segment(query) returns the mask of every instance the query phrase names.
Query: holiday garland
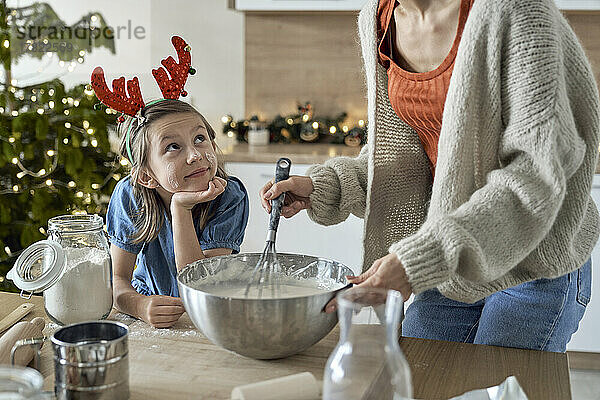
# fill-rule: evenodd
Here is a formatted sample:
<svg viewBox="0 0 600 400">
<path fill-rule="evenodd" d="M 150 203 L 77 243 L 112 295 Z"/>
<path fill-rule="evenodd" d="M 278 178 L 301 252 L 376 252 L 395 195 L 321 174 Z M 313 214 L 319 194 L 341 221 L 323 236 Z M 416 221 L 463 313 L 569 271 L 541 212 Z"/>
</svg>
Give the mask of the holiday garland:
<svg viewBox="0 0 600 400">
<path fill-rule="evenodd" d="M 359 120 L 356 126 L 351 128 L 344 122 L 348 116 L 345 112 L 333 117 L 315 117 L 313 108 L 309 102 L 298 106 L 297 112 L 284 116 L 279 115 L 269 122 L 262 121 L 256 116 L 243 120 L 235 121 L 231 115 L 222 116 L 223 133 L 230 137 L 235 137 L 240 142 L 248 142 L 248 133 L 250 129 L 254 129 L 258 125 L 264 125 L 269 132 L 270 143 L 308 143 L 315 142 L 341 144 L 345 144 L 349 146 L 359 146 L 366 143 L 366 128 L 364 120 Z"/>
</svg>

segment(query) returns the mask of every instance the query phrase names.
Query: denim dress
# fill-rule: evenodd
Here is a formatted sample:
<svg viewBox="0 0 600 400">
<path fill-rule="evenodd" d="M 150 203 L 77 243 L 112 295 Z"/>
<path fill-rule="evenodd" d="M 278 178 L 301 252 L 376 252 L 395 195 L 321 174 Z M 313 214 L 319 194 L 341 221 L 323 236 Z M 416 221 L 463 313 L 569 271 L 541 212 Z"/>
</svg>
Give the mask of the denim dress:
<svg viewBox="0 0 600 400">
<path fill-rule="evenodd" d="M 163 223 L 157 238 L 147 243 L 133 243 L 131 238 L 135 232 L 134 219 L 137 208 L 129 175 L 117 183 L 110 200 L 107 215 L 107 229 L 110 243 L 132 254 L 137 254 L 136 264 L 131 282 L 134 289 L 142 295 L 165 295 L 179 297 L 179 292 L 176 277 L 177 272 L 175 260 L 172 226 L 165 209 Z M 248 220 L 249 204 L 247 192 L 241 181 L 234 177 L 229 177 L 225 191 L 211 202 L 209 213 L 213 216 L 208 220 L 203 230 L 199 226 L 199 220 L 193 220 L 198 240 L 203 250 L 222 248 L 232 249 L 234 254 L 239 252 Z"/>
</svg>

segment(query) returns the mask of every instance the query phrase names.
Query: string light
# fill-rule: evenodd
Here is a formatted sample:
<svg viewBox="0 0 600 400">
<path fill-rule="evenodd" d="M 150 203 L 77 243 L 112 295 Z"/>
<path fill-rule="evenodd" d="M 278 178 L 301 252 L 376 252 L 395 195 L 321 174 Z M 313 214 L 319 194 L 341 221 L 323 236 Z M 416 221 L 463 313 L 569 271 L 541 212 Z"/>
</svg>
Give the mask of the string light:
<svg viewBox="0 0 600 400">
<path fill-rule="evenodd" d="M 346 125 L 345 124 L 342 128 L 342 131 L 345 133 L 347 133 L 349 130 L 348 126 Z"/>
<path fill-rule="evenodd" d="M 89 127 L 89 122 L 87 120 L 83 120 L 82 123 L 82 125 L 84 129 L 88 129 Z"/>
<path fill-rule="evenodd" d="M 77 107 L 78 107 L 80 103 L 79 100 L 75 100 L 73 103 L 74 106 Z"/>
<path fill-rule="evenodd" d="M 71 128 L 71 123 L 67 122 L 65 122 L 64 126 L 67 128 Z"/>
<path fill-rule="evenodd" d="M 26 172 L 21 171 L 19 172 L 18 172 L 16 176 L 17 176 L 18 179 L 20 179 L 24 177 L 25 173 Z"/>
<path fill-rule="evenodd" d="M 55 90 L 51 88 L 50 90 L 49 88 L 48 94 L 51 96 L 53 96 L 55 92 Z"/>
<path fill-rule="evenodd" d="M 307 122 L 309 120 L 309 116 L 310 115 L 304 114 L 302 118 L 303 122 Z"/>
<path fill-rule="evenodd" d="M 38 176 L 42 176 L 42 175 L 46 174 L 46 170 L 43 168 L 39 170 L 37 174 Z"/>
<path fill-rule="evenodd" d="M 92 139 L 91 142 L 92 147 L 97 147 L 98 145 L 98 143 L 96 139 Z"/>
<path fill-rule="evenodd" d="M 13 137 L 9 137 L 8 141 L 11 143 L 13 143 L 17 140 Z"/>
<path fill-rule="evenodd" d="M 75 183 L 74 181 L 70 181 L 69 183 L 68 181 L 68 187 L 73 188 L 77 185 Z"/>
<path fill-rule="evenodd" d="M 69 139 L 68 138 L 64 138 L 63 141 L 63 142 L 66 146 L 69 142 Z"/>
<path fill-rule="evenodd" d="M 100 188 L 100 185 L 96 183 L 92 183 L 94 184 L 91 184 L 92 189 L 96 190 Z"/>
<path fill-rule="evenodd" d="M 53 183 L 52 179 L 47 179 L 45 182 L 47 186 L 51 186 Z"/>
<path fill-rule="evenodd" d="M 318 129 L 319 125 L 319 123 L 315 121 L 315 122 L 312 123 L 313 130 L 314 129 Z"/>
<path fill-rule="evenodd" d="M 291 125 L 293 124 L 293 120 L 292 118 L 288 118 L 287 121 L 288 124 Z"/>
<path fill-rule="evenodd" d="M 44 109 L 42 108 L 38 108 L 37 111 L 37 113 L 41 115 L 44 114 Z"/>
<path fill-rule="evenodd" d="M 70 113 L 70 111 L 68 110 L 64 110 L 64 114 L 68 116 Z"/>
<path fill-rule="evenodd" d="M 49 104 L 49 108 L 54 108 L 55 104 L 54 101 L 49 101 L 48 106 Z"/>
<path fill-rule="evenodd" d="M 363 128 L 365 125 L 365 121 L 361 119 L 361 120 L 358 121 L 358 123 L 359 127 Z"/>
<path fill-rule="evenodd" d="M 5 48 L 9 48 L 10 46 L 10 41 L 7 39 L 5 39 L 3 43 L 3 45 Z"/>
<path fill-rule="evenodd" d="M 11 113 L 11 115 L 15 117 L 19 115 L 19 112 L 17 110 L 13 110 Z"/>
<path fill-rule="evenodd" d="M 18 192 L 19 191 L 19 187 L 18 185 L 14 185 L 12 189 L 13 189 L 14 192 Z"/>
<path fill-rule="evenodd" d="M 34 95 L 33 94 L 30 98 L 32 102 L 35 102 L 37 99 L 38 98 Z"/>
<path fill-rule="evenodd" d="M 13 158 L 12 158 L 11 162 L 16 165 L 18 163 L 18 159 L 15 157 Z"/>
<path fill-rule="evenodd" d="M 120 160 L 120 164 L 123 166 L 127 166 L 129 163 L 127 159 L 123 158 Z"/>
<path fill-rule="evenodd" d="M 94 132 L 93 128 L 89 128 L 88 130 L 87 128 L 87 133 L 90 135 L 92 135 Z"/>
<path fill-rule="evenodd" d="M 83 192 L 81 191 L 79 191 L 76 193 L 76 197 L 81 198 L 84 196 Z"/>
<path fill-rule="evenodd" d="M 230 120 L 230 117 L 225 115 L 226 116 L 222 116 L 221 120 L 223 124 L 227 124 Z"/>
<path fill-rule="evenodd" d="M 335 126 L 331 126 L 329 129 L 329 132 L 332 134 L 334 134 L 336 131 L 337 130 Z"/>
<path fill-rule="evenodd" d="M 53 150 L 48 150 L 47 153 L 47 155 L 51 157 L 55 155 L 55 151 Z"/>
</svg>

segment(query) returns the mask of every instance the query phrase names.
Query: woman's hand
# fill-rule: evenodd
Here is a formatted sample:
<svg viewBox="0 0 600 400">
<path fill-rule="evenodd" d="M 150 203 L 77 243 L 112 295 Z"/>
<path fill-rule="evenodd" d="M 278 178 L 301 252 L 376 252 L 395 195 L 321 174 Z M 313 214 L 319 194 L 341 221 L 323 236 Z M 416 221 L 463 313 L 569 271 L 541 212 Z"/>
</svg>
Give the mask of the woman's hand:
<svg viewBox="0 0 600 400">
<path fill-rule="evenodd" d="M 161 295 L 154 295 L 150 296 L 146 296 L 141 300 L 139 316 L 143 320 L 150 325 L 156 328 L 168 328 L 175 324 L 175 323 L 185 311 L 182 301 L 180 298 Z"/>
<path fill-rule="evenodd" d="M 222 193 L 224 192 L 227 182 L 225 179 L 215 176 L 209 183 L 207 190 L 196 192 L 187 192 L 183 191 L 174 193 L 171 200 L 171 211 L 175 207 L 191 210 L 196 204 L 204 202 L 212 201 Z"/>
<path fill-rule="evenodd" d="M 271 212 L 271 205 L 269 201 L 278 197 L 281 193 L 286 192 L 284 204 L 281 213 L 285 218 L 289 218 L 301 211 L 301 210 L 310 208 L 310 201 L 309 197 L 314 189 L 311 177 L 294 175 L 285 180 L 275 183 L 273 179 L 265 184 L 259 193 L 263 208 L 269 213 Z"/>
<path fill-rule="evenodd" d="M 391 253 L 381 258 L 376 260 L 369 269 L 359 276 L 346 276 L 347 281 L 359 287 L 373 287 L 396 290 L 401 293 L 404 301 L 408 300 L 412 293 L 412 289 L 409 282 L 402 264 L 395 254 Z M 335 298 L 327 304 L 325 308 L 325 312 L 329 313 L 336 310 Z"/>
</svg>

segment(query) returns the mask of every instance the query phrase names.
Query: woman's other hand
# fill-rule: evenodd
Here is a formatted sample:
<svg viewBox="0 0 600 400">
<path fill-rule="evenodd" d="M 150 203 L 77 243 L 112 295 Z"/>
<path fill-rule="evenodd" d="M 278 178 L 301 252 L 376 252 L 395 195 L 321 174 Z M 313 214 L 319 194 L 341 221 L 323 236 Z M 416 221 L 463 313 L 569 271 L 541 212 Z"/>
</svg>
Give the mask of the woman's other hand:
<svg viewBox="0 0 600 400">
<path fill-rule="evenodd" d="M 148 324 L 156 328 L 168 328 L 175 324 L 185 310 L 181 299 L 177 297 L 173 297 L 161 295 L 153 295 L 151 296 L 145 296 L 141 302 L 139 316 Z"/>
<path fill-rule="evenodd" d="M 405 272 L 403 265 L 395 254 L 391 253 L 375 261 L 369 269 L 360 275 L 355 277 L 347 277 L 349 283 L 355 284 L 360 287 L 375 287 L 395 290 L 401 293 L 404 301 L 408 300 L 412 293 L 412 289 Z"/>
<path fill-rule="evenodd" d="M 281 215 L 286 218 L 290 218 L 302 210 L 310 208 L 310 201 L 309 197 L 314 189 L 311 177 L 294 175 L 284 180 L 274 184 L 274 179 L 266 183 L 261 189 L 259 193 L 261 202 L 264 209 L 269 213 L 271 212 L 271 206 L 270 201 L 278 197 L 281 193 L 286 192 L 284 204 L 282 208 Z"/>
<path fill-rule="evenodd" d="M 218 177 L 214 177 L 209 183 L 207 190 L 196 192 L 189 192 L 183 191 L 174 193 L 171 200 L 171 207 L 180 207 L 187 210 L 190 210 L 197 204 L 214 200 L 218 196 L 223 193 L 227 185 L 227 181 L 225 179 Z"/>
<path fill-rule="evenodd" d="M 389 254 L 376 260 L 368 270 L 358 276 L 346 276 L 347 281 L 359 287 L 373 287 L 396 290 L 401 293 L 404 301 L 408 300 L 412 293 L 412 289 L 405 272 L 403 265 L 395 254 Z M 325 310 L 326 313 L 334 312 L 337 308 L 335 298 L 326 305 Z"/>
</svg>

